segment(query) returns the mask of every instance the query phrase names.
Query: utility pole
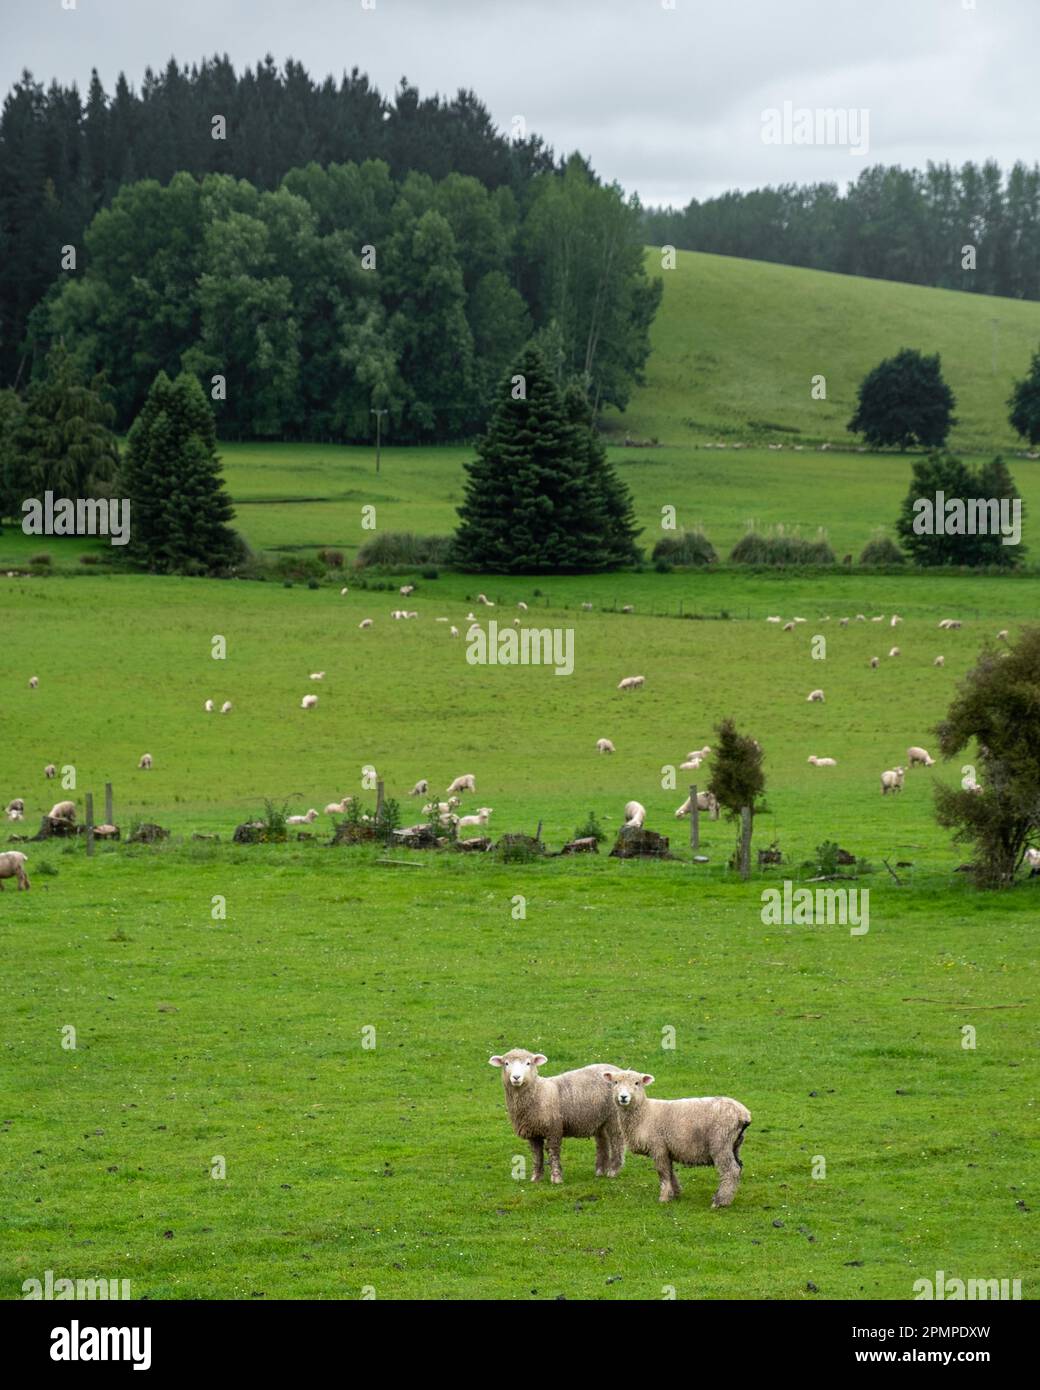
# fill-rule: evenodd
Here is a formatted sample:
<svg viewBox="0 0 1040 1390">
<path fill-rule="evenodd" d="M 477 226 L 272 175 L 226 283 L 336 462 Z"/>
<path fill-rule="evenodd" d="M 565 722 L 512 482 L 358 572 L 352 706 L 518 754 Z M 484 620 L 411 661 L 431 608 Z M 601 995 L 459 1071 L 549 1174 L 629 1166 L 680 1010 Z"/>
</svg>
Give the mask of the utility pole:
<svg viewBox="0 0 1040 1390">
<path fill-rule="evenodd" d="M 377 420 L 376 461 L 376 469 L 377 475 L 380 471 L 381 441 L 381 421 L 382 417 L 388 414 L 388 410 L 384 408 L 382 409 L 372 409 L 370 413 L 375 415 Z"/>
</svg>

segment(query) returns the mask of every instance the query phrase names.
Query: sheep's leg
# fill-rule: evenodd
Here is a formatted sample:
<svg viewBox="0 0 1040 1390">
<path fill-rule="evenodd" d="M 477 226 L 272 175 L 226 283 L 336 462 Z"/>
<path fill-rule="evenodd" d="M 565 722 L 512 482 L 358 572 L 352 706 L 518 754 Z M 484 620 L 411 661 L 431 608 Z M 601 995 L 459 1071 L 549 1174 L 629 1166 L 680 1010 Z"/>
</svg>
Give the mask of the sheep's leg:
<svg viewBox="0 0 1040 1390">
<path fill-rule="evenodd" d="M 555 1184 L 562 1183 L 563 1179 L 561 1160 L 562 1135 L 560 1136 L 549 1136 L 547 1140 L 549 1149 L 551 1176 L 551 1181 Z"/>
<path fill-rule="evenodd" d="M 28 877 L 23 871 L 20 877 L 19 884 L 19 888 L 29 892 L 30 884 Z"/>
<path fill-rule="evenodd" d="M 606 1127 L 606 1132 L 610 1155 L 607 1175 L 611 1177 L 617 1176 L 623 1167 L 625 1155 L 625 1148 L 624 1137 L 619 1125 L 612 1120 Z"/>
<path fill-rule="evenodd" d="M 674 1194 L 675 1178 L 671 1155 L 667 1150 L 654 1155 L 654 1164 L 660 1180 L 660 1201 L 664 1203 L 672 1200 Z"/>
<path fill-rule="evenodd" d="M 532 1166 L 531 1181 L 538 1181 L 542 1180 L 544 1168 L 544 1140 L 540 1138 L 533 1138 L 529 1140 L 532 1157 Z"/>
<path fill-rule="evenodd" d="M 719 1178 L 719 1185 L 712 1199 L 712 1207 L 723 1207 L 732 1204 L 740 1179 L 742 1166 L 732 1150 L 717 1156 L 714 1161 Z"/>
<path fill-rule="evenodd" d="M 595 1176 L 608 1176 L 611 1163 L 611 1147 L 607 1127 L 603 1126 L 595 1132 L 596 1153 Z"/>
</svg>

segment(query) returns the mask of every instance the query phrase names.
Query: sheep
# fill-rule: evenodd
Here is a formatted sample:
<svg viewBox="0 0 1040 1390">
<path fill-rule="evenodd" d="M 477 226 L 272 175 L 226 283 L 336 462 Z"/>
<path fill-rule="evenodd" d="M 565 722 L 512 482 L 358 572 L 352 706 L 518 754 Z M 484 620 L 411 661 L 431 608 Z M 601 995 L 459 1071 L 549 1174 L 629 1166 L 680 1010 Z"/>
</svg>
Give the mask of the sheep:
<svg viewBox="0 0 1040 1390">
<path fill-rule="evenodd" d="M 848 617 L 844 617 L 839 620 L 839 625 L 842 627 L 847 627 L 850 621 Z"/>
<path fill-rule="evenodd" d="M 475 782 L 475 775 L 471 774 L 466 774 L 455 778 L 446 790 L 448 795 L 458 792 L 469 791 L 475 793 L 476 789 Z"/>
<path fill-rule="evenodd" d="M 646 812 L 645 808 L 636 801 L 629 801 L 626 805 L 624 811 L 625 818 L 624 829 L 634 828 L 632 829 L 642 828 L 645 822 Z"/>
<path fill-rule="evenodd" d="M 739 1153 L 746 1131 L 752 1120 L 750 1112 L 740 1101 L 724 1096 L 659 1100 L 647 1098 L 644 1088 L 654 1083 L 654 1076 L 637 1072 L 608 1070 L 605 1077 L 617 1110 L 626 1147 L 653 1160 L 660 1182 L 659 1201 L 665 1203 L 680 1195 L 682 1189 L 674 1173 L 674 1163 L 690 1166 L 714 1166 L 720 1181 L 710 1204 L 715 1208 L 731 1205 L 739 1183 L 742 1167 Z"/>
<path fill-rule="evenodd" d="M 1009 640 L 1009 632 L 1007 629 L 1003 629 L 997 632 L 997 639 L 1006 642 Z"/>
<path fill-rule="evenodd" d="M 450 796 L 446 802 L 428 803 L 423 807 L 423 815 L 432 815 L 435 810 L 440 817 L 443 818 L 450 814 L 454 809 L 461 805 L 460 797 L 455 796 Z"/>
<path fill-rule="evenodd" d="M 917 765 L 926 766 L 934 766 L 934 761 L 924 748 L 913 746 L 907 749 L 908 765 L 911 768 Z"/>
<path fill-rule="evenodd" d="M 526 602 L 522 601 L 518 601 L 517 607 L 524 612 L 528 612 L 528 606 Z"/>
<path fill-rule="evenodd" d="M 684 762 L 680 764 L 680 770 L 687 771 L 694 771 L 699 769 L 703 761 L 700 755 L 696 755 L 688 756 Z"/>
<path fill-rule="evenodd" d="M 139 770 L 151 770 L 153 765 L 153 760 L 151 755 L 146 753 L 141 756 L 138 765 Z"/>
<path fill-rule="evenodd" d="M 57 770 L 55 764 L 46 764 L 44 771 L 45 778 L 50 779 L 55 778 Z"/>
<path fill-rule="evenodd" d="M 609 1064 L 593 1064 L 549 1077 L 540 1077 L 538 1068 L 548 1062 L 545 1055 L 516 1048 L 503 1055 L 491 1055 L 488 1064 L 501 1068 L 507 1110 L 515 1135 L 529 1142 L 532 1158 L 531 1182 L 542 1181 L 545 1145 L 549 1148 L 551 1182 L 562 1183 L 561 1145 L 564 1137 L 596 1138 L 595 1176 L 616 1177 L 624 1163 L 624 1145 L 620 1120 L 604 1078 L 612 1069 Z"/>
<path fill-rule="evenodd" d="M 706 811 L 710 813 L 713 819 L 718 817 L 718 802 L 710 790 L 697 793 L 697 807 L 699 811 Z M 688 796 L 682 805 L 674 813 L 676 819 L 685 817 L 691 813 L 691 797 Z"/>
<path fill-rule="evenodd" d="M 403 610 L 392 610 L 390 616 L 396 620 L 401 620 L 407 618 L 407 613 Z"/>
<path fill-rule="evenodd" d="M 934 659 L 933 666 L 938 667 L 944 667 L 944 655 L 939 655 Z"/>
<path fill-rule="evenodd" d="M 459 829 L 470 827 L 486 828 L 490 815 L 493 813 L 492 808 L 482 807 L 476 814 L 465 816 L 458 818 L 456 824 Z"/>
<path fill-rule="evenodd" d="M 288 816 L 286 819 L 286 825 L 301 825 L 310 824 L 318 818 L 318 811 L 312 807 L 305 814 Z"/>
<path fill-rule="evenodd" d="M 801 624 L 805 624 L 807 620 L 803 617 L 799 617 L 795 616 L 793 621 L 796 625 Z"/>
<path fill-rule="evenodd" d="M 340 802 L 327 804 L 324 809 L 324 814 L 330 816 L 340 815 L 345 813 L 349 803 L 354 799 L 351 797 L 344 797 Z"/>
<path fill-rule="evenodd" d="M 808 702 L 825 702 L 825 696 L 822 689 L 815 689 L 806 697 Z"/>
<path fill-rule="evenodd" d="M 346 596 L 349 592 L 349 587 L 345 586 L 340 589 L 340 596 Z"/>
<path fill-rule="evenodd" d="M 24 814 L 23 810 L 13 807 L 9 807 L 5 813 L 9 821 L 20 821 L 24 819 Z"/>
<path fill-rule="evenodd" d="M 870 657 L 869 666 L 872 669 L 878 669 L 880 664 L 880 659 L 876 656 Z"/>
<path fill-rule="evenodd" d="M 459 630 L 456 626 L 452 625 L 450 628 L 450 637 L 454 638 L 458 638 L 460 635 Z"/>
<path fill-rule="evenodd" d="M 829 757 L 819 757 L 810 754 L 807 760 L 809 764 L 820 767 L 832 767 L 837 765 L 836 759 Z"/>
<path fill-rule="evenodd" d="M 593 611 L 593 604 L 589 602 L 582 602 L 581 607 L 582 611 Z"/>
<path fill-rule="evenodd" d="M 316 707 L 318 703 L 318 696 L 311 694 L 303 697 L 300 704 L 301 709 L 312 709 Z"/>
<path fill-rule="evenodd" d="M 15 798 L 10 801 L 5 809 L 7 813 L 14 811 L 21 813 L 24 812 L 25 804 L 23 798 Z"/>
<path fill-rule="evenodd" d="M 871 621 L 876 623 L 880 623 L 884 621 L 884 615 L 878 615 L 880 616 L 872 617 Z"/>
<path fill-rule="evenodd" d="M 793 631 L 795 627 L 794 621 L 789 621 L 783 625 L 782 631 Z"/>
<path fill-rule="evenodd" d="M 371 628 L 373 625 L 373 620 L 370 618 L 365 618 L 360 622 L 358 626 L 360 630 Z"/>
<path fill-rule="evenodd" d="M 322 671 L 321 672 L 311 673 L 309 678 L 313 681 L 322 681 L 325 677 L 326 672 Z"/>
<path fill-rule="evenodd" d="M 766 621 L 770 623 L 778 624 L 782 622 L 781 616 L 767 616 Z"/>
<path fill-rule="evenodd" d="M 215 705 L 213 699 L 207 699 L 204 703 L 204 712 L 211 713 L 215 711 Z"/>
<path fill-rule="evenodd" d="M 901 649 L 897 646 L 893 646 L 890 650 L 888 654 L 889 658 L 895 658 L 901 656 Z"/>
<path fill-rule="evenodd" d="M 489 600 L 483 593 L 477 595 L 477 601 L 487 607 L 494 607 L 495 603 Z"/>
<path fill-rule="evenodd" d="M 948 618 L 940 621 L 938 625 L 940 629 L 951 630 L 959 630 L 962 626 L 962 621 Z"/>
<path fill-rule="evenodd" d="M 399 592 L 401 595 L 406 597 L 411 595 L 414 591 L 415 585 L 407 584 L 400 587 Z"/>
<path fill-rule="evenodd" d="M 711 749 L 709 745 L 706 745 L 697 750 L 692 750 L 687 754 L 687 758 L 691 760 L 695 758 L 704 758 L 710 755 Z"/>
<path fill-rule="evenodd" d="M 38 688 L 39 682 L 39 678 L 36 676 L 32 676 L 29 681 L 29 688 L 34 689 Z"/>
<path fill-rule="evenodd" d="M 856 614 L 856 622 L 865 622 L 866 620 L 865 615 L 861 614 Z"/>
<path fill-rule="evenodd" d="M 890 626 L 894 628 L 901 623 L 902 623 L 903 619 L 898 615 L 893 614 L 890 620 Z"/>
<path fill-rule="evenodd" d="M 606 738 L 600 738 L 596 744 L 597 751 L 602 754 L 614 753 L 616 751 L 612 741 Z"/>
<path fill-rule="evenodd" d="M 631 676 L 622 679 L 618 684 L 617 689 L 627 691 L 641 688 L 645 682 L 645 676 Z"/>
<path fill-rule="evenodd" d="M 881 789 L 882 795 L 899 792 L 903 788 L 904 770 L 901 766 L 893 770 L 886 770 L 881 775 Z"/>
<path fill-rule="evenodd" d="M 424 778 L 417 781 L 408 795 L 412 796 L 427 795 L 429 791 L 428 780 Z"/>
<path fill-rule="evenodd" d="M 30 891 L 30 882 L 25 870 L 27 855 L 19 851 L 8 851 L 0 853 L 0 891 L 3 891 L 3 879 L 15 877 L 18 883 L 18 891 Z"/>
<path fill-rule="evenodd" d="M 1031 869 L 1030 877 L 1040 874 L 1040 849 L 1029 847 L 1024 851 L 1024 861 Z"/>
<path fill-rule="evenodd" d="M 219 712 L 223 715 L 227 715 L 233 711 L 233 703 L 229 700 L 223 703 Z"/>
<path fill-rule="evenodd" d="M 74 802 L 66 800 L 56 803 L 48 814 L 48 819 L 66 819 L 70 821 L 75 821 L 76 811 Z"/>
<path fill-rule="evenodd" d="M 404 614 L 405 619 L 417 619 L 419 615 L 417 611 L 406 611 Z"/>
</svg>

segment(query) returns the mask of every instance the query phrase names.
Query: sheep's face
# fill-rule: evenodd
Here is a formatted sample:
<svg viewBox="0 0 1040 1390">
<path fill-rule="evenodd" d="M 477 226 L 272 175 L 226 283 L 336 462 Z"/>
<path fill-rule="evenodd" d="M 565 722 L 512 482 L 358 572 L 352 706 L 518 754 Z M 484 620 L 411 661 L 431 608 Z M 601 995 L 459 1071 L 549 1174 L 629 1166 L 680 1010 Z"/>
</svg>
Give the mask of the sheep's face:
<svg viewBox="0 0 1040 1390">
<path fill-rule="evenodd" d="M 523 1049 L 513 1049 L 508 1054 L 492 1056 L 489 1060 L 490 1065 L 502 1068 L 504 1085 L 508 1088 L 519 1088 L 538 1076 L 538 1066 L 547 1063 L 547 1058 L 542 1054 L 535 1054 Z"/>
<path fill-rule="evenodd" d="M 615 1103 L 623 1109 L 637 1106 L 645 1097 L 645 1087 L 653 1083 L 654 1076 L 631 1071 L 604 1073 L 604 1080 L 612 1087 Z"/>
</svg>

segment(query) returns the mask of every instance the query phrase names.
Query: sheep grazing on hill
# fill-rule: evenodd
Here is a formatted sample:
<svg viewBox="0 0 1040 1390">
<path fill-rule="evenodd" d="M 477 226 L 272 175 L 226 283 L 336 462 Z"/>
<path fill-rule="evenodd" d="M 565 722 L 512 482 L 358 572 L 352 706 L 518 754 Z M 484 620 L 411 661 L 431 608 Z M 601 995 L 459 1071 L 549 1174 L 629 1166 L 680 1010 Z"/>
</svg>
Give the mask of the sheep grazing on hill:
<svg viewBox="0 0 1040 1390">
<path fill-rule="evenodd" d="M 998 631 L 996 640 L 1007 642 L 1009 639 L 1009 630 L 1005 629 Z"/>
<path fill-rule="evenodd" d="M 55 764 L 46 764 L 44 771 L 45 778 L 50 779 L 55 778 L 57 770 Z"/>
<path fill-rule="evenodd" d="M 563 1182 L 561 1151 L 563 1138 L 596 1138 L 595 1176 L 615 1177 L 620 1171 L 624 1160 L 624 1145 L 620 1121 L 604 1078 L 612 1069 L 609 1064 L 594 1064 L 550 1077 L 540 1077 L 538 1068 L 548 1062 L 544 1054 L 514 1049 L 503 1055 L 492 1055 L 488 1064 L 501 1068 L 507 1110 L 515 1135 L 529 1142 L 532 1158 L 531 1181 L 542 1181 L 545 1146 L 549 1149 L 551 1182 Z"/>
<path fill-rule="evenodd" d="M 861 614 L 856 614 L 856 622 L 865 622 L 866 620 L 865 615 Z"/>
<path fill-rule="evenodd" d="M 709 745 L 706 745 L 701 748 L 696 750 L 691 750 L 687 755 L 687 760 L 692 760 L 696 758 L 705 758 L 710 755 L 711 749 Z"/>
<path fill-rule="evenodd" d="M 36 676 L 34 676 L 29 679 L 29 688 L 32 689 L 38 688 L 39 682 L 39 678 Z"/>
<path fill-rule="evenodd" d="M 363 630 L 373 627 L 373 620 L 370 618 L 364 618 L 358 625 L 359 629 Z"/>
<path fill-rule="evenodd" d="M 884 615 L 878 615 L 880 616 L 872 617 L 871 621 L 876 623 L 880 623 L 884 621 Z"/>
<path fill-rule="evenodd" d="M 412 796 L 427 795 L 429 791 L 428 779 L 422 778 L 417 781 L 408 795 Z"/>
<path fill-rule="evenodd" d="M 597 739 L 596 747 L 597 751 L 602 754 L 613 753 L 617 750 L 610 739 L 604 738 Z"/>
<path fill-rule="evenodd" d="M 872 669 L 878 669 L 880 664 L 880 659 L 876 656 L 872 656 L 869 662 L 869 667 Z"/>
<path fill-rule="evenodd" d="M 16 878 L 18 891 L 30 889 L 30 882 L 25 870 L 27 859 L 26 853 L 18 851 L 7 851 L 0 853 L 0 891 L 3 891 L 3 880 L 12 877 Z"/>
<path fill-rule="evenodd" d="M 890 620 L 890 626 L 894 628 L 901 623 L 902 623 L 903 619 L 898 615 L 893 614 Z"/>
<path fill-rule="evenodd" d="M 454 638 L 458 638 L 460 635 L 459 629 L 455 626 L 453 624 L 450 628 L 450 637 Z"/>
<path fill-rule="evenodd" d="M 913 746 L 907 749 L 908 767 L 921 766 L 934 766 L 934 760 L 924 748 Z"/>
<path fill-rule="evenodd" d="M 349 587 L 345 586 L 340 589 L 340 596 L 346 596 L 349 592 Z"/>
<path fill-rule="evenodd" d="M 407 584 L 400 587 L 399 592 L 401 595 L 406 597 L 411 595 L 414 591 L 415 585 Z"/>
<path fill-rule="evenodd" d="M 836 759 L 829 757 L 819 757 L 810 754 L 807 760 L 809 764 L 820 767 L 833 767 L 837 765 Z"/>
<path fill-rule="evenodd" d="M 901 656 L 901 649 L 897 646 L 893 646 L 890 650 L 888 654 L 889 658 L 895 658 Z"/>
<path fill-rule="evenodd" d="M 477 597 L 477 601 L 487 607 L 493 607 L 496 605 L 491 601 L 481 592 Z"/>
<path fill-rule="evenodd" d="M 901 766 L 893 770 L 887 770 L 881 773 L 881 795 L 894 794 L 902 790 L 904 781 L 904 770 Z"/>
<path fill-rule="evenodd" d="M 468 827 L 486 828 L 490 817 L 493 812 L 492 808 L 482 807 L 476 814 L 460 817 L 457 821 L 457 826 L 460 830 Z"/>
<path fill-rule="evenodd" d="M 807 696 L 807 702 L 825 702 L 825 697 L 824 692 L 820 689 L 816 689 Z"/>
<path fill-rule="evenodd" d="M 645 684 L 645 677 L 640 675 L 623 678 L 618 684 L 617 689 L 625 691 L 639 689 Z"/>
<path fill-rule="evenodd" d="M 782 631 L 793 631 L 795 628 L 795 624 L 793 621 L 789 621 L 783 625 Z"/>
<path fill-rule="evenodd" d="M 940 629 L 949 630 L 959 630 L 962 626 L 962 621 L 953 619 L 942 619 L 938 625 Z"/>
<path fill-rule="evenodd" d="M 151 755 L 146 753 L 141 756 L 138 765 L 139 770 L 151 770 L 153 765 L 153 760 Z"/>
<path fill-rule="evenodd" d="M 625 819 L 623 829 L 642 828 L 645 822 L 646 812 L 645 808 L 636 801 L 629 801 L 626 805 L 624 811 Z"/>
<path fill-rule="evenodd" d="M 204 703 L 204 712 L 211 713 L 215 711 L 215 705 L 213 699 L 207 699 Z"/>
<path fill-rule="evenodd" d="M 937 667 L 944 667 L 944 656 L 940 655 L 934 659 L 933 665 Z"/>
<path fill-rule="evenodd" d="M 634 612 L 634 605 L 628 604 L 622 606 L 621 613 L 630 613 Z"/>
<path fill-rule="evenodd" d="M 48 819 L 54 820 L 59 819 L 63 819 L 71 821 L 75 821 L 76 811 L 74 802 L 66 800 L 57 803 L 53 806 L 48 814 Z"/>
<path fill-rule="evenodd" d="M 322 681 L 325 677 L 326 672 L 322 671 L 321 672 L 311 673 L 309 678 L 313 681 Z"/>
<path fill-rule="evenodd" d="M 10 801 L 5 809 L 8 814 L 15 812 L 24 813 L 25 806 L 24 799 L 20 798 L 15 798 Z"/>
<path fill-rule="evenodd" d="M 316 707 L 318 703 L 318 695 L 309 694 L 303 697 L 300 703 L 301 709 L 312 709 Z"/>
<path fill-rule="evenodd" d="M 581 607 L 582 611 L 593 611 L 593 604 L 588 602 L 582 602 Z"/>
<path fill-rule="evenodd" d="M 697 793 L 697 807 L 699 811 L 709 812 L 713 818 L 717 818 L 718 808 L 717 800 L 709 790 Z M 675 818 L 683 818 L 691 813 L 691 797 L 688 796 L 681 806 L 674 812 Z"/>
<path fill-rule="evenodd" d="M 660 1202 L 667 1202 L 680 1195 L 682 1189 L 673 1169 L 676 1163 L 688 1166 L 715 1166 L 719 1181 L 711 1203 L 714 1208 L 731 1205 L 739 1183 L 743 1165 L 738 1154 L 752 1116 L 741 1102 L 726 1096 L 658 1100 L 647 1097 L 644 1089 L 655 1081 L 652 1075 L 635 1072 L 609 1070 L 605 1076 L 619 1117 L 626 1147 L 653 1160 L 660 1182 Z"/>
<path fill-rule="evenodd" d="M 476 789 L 475 780 L 475 775 L 471 774 L 466 774 L 455 778 L 446 790 L 449 795 L 453 793 L 467 791 L 475 793 Z"/>
<path fill-rule="evenodd" d="M 518 601 L 517 607 L 524 612 L 528 612 L 528 606 L 526 602 L 522 601 Z"/>
<path fill-rule="evenodd" d="M 318 811 L 312 807 L 304 814 L 288 816 L 286 819 L 286 825 L 301 825 L 310 824 L 318 818 Z"/>
<path fill-rule="evenodd" d="M 233 706 L 231 701 L 225 701 L 222 705 L 220 711 L 221 715 L 226 715 L 232 712 Z"/>
<path fill-rule="evenodd" d="M 774 616 L 767 616 L 766 620 L 768 624 L 769 623 L 778 624 L 782 622 L 782 616 L 776 615 Z"/>
<path fill-rule="evenodd" d="M 839 625 L 842 627 L 847 627 L 850 621 L 848 617 L 844 617 L 839 620 Z"/>
</svg>

